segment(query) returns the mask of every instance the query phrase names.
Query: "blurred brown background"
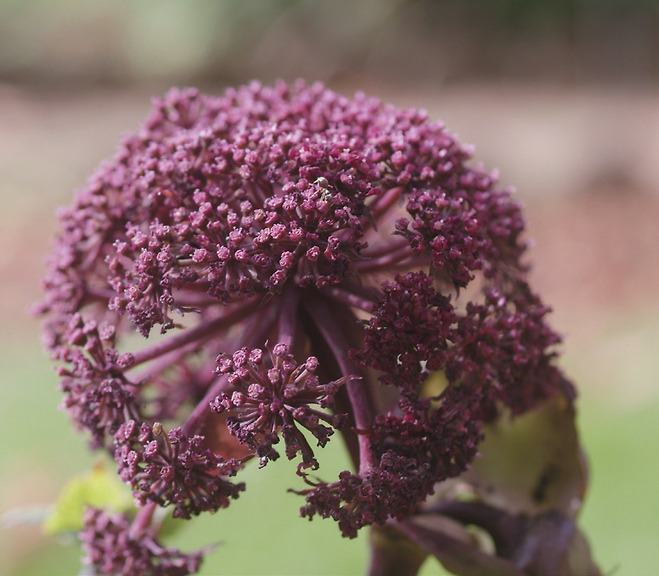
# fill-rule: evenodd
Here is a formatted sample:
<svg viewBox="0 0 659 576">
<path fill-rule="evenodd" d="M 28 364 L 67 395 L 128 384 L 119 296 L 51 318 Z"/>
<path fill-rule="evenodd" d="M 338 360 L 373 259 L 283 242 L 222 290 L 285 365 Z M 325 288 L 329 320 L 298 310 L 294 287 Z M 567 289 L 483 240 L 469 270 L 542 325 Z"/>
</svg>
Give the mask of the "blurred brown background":
<svg viewBox="0 0 659 576">
<path fill-rule="evenodd" d="M 659 465 L 655 445 L 659 428 L 659 2 L 650 0 L 558 0 L 550 3 L 519 0 L 267 0 L 233 1 L 0 0 L 0 279 L 0 362 L 0 513 L 52 502 L 70 471 L 84 469 L 83 443 L 71 435 L 65 418 L 57 412 L 56 381 L 39 349 L 39 326 L 26 311 L 38 297 L 44 259 L 56 226 L 54 209 L 71 201 L 72 195 L 99 162 L 112 154 L 122 133 L 136 129 L 150 107 L 150 97 L 174 85 L 196 85 L 212 93 L 256 77 L 266 83 L 277 78 L 319 80 L 348 95 L 358 89 L 399 105 L 423 108 L 476 148 L 476 160 L 500 169 L 502 182 L 517 186 L 517 198 L 527 206 L 536 288 L 554 308 L 553 323 L 566 336 L 564 366 L 580 387 L 583 440 L 592 462 L 592 488 L 582 520 L 604 570 L 619 566 L 618 575 L 653 576 L 659 569 L 655 548 L 659 532 L 659 501 L 655 487 Z M 36 527 L 14 526 L 11 514 L 0 537 L 1 574 L 32 574 L 35 554 L 56 554 Z"/>
</svg>

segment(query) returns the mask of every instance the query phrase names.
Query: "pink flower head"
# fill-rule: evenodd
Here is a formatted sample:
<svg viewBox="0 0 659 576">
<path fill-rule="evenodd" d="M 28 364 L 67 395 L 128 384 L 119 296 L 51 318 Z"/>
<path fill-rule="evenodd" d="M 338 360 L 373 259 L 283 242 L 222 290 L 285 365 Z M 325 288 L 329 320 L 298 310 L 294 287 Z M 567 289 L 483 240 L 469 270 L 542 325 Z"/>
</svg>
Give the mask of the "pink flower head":
<svg viewBox="0 0 659 576">
<path fill-rule="evenodd" d="M 554 364 L 556 335 L 545 323 L 547 309 L 528 286 L 521 210 L 493 175 L 469 164 L 471 150 L 422 111 L 395 108 L 359 93 L 350 99 L 318 85 L 279 83 L 270 88 L 254 83 L 215 97 L 191 89 L 173 90 L 157 101 L 139 132 L 125 139 L 115 157 L 97 170 L 71 206 L 60 212 L 61 229 L 45 283 L 46 297 L 42 307 L 48 344 L 59 362 L 66 407 L 78 425 L 91 431 L 93 446 L 114 449 L 121 477 L 134 488 L 140 504 L 172 505 L 181 517 L 222 508 L 243 488 L 228 481 L 251 456 L 264 463 L 279 456 L 275 448 L 282 437 L 288 459 L 302 458 L 297 471 L 306 481 L 304 515 L 334 517 L 347 537 L 363 526 L 413 514 L 440 481 L 463 473 L 477 452 L 483 426 L 504 406 L 519 414 L 569 386 Z M 334 479 L 322 479 L 322 462 L 310 442 L 323 446 L 340 429 L 355 467 Z M 130 334 L 152 337 L 154 330 L 161 333 L 146 343 Z"/>
</svg>

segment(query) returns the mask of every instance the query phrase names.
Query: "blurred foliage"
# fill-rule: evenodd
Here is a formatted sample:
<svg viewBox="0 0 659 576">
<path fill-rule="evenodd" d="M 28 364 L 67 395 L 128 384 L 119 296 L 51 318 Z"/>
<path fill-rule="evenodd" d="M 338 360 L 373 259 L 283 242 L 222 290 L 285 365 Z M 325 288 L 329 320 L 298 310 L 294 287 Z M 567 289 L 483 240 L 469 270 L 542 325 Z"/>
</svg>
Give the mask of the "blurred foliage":
<svg viewBox="0 0 659 576">
<path fill-rule="evenodd" d="M 133 509 L 133 499 L 129 489 L 116 475 L 113 464 L 98 462 L 91 470 L 84 474 L 78 475 L 70 479 L 64 487 L 50 513 L 43 523 L 43 527 L 46 533 L 50 535 L 68 531 L 78 532 L 83 526 L 84 511 L 87 506 L 108 509 L 116 511 L 127 511 Z"/>
<path fill-rule="evenodd" d="M 530 2 L 526 0 L 313 0 L 195 0 L 87 1 L 81 0 L 0 0 L 0 78 L 23 82 L 61 82 L 108 83 L 165 80 L 169 82 L 240 82 L 247 78 L 304 77 L 329 80 L 358 74 L 384 78 L 391 81 L 444 82 L 482 77 L 563 80 L 659 80 L 659 3 L 655 0 L 557 0 L 553 2 Z"/>
</svg>

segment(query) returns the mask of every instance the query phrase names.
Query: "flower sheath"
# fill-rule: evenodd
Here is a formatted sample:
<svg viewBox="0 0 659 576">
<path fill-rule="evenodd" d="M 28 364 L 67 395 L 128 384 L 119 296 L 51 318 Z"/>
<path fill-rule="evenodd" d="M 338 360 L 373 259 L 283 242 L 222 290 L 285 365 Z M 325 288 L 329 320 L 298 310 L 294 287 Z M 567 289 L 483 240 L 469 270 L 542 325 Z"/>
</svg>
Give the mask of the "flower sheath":
<svg viewBox="0 0 659 576">
<path fill-rule="evenodd" d="M 253 456 L 263 465 L 280 455 L 274 448 L 283 437 L 287 459 L 301 458 L 297 471 L 305 480 L 303 515 L 333 517 L 345 536 L 353 537 L 362 526 L 412 515 L 441 481 L 463 473 L 477 452 L 483 426 L 506 407 L 520 414 L 570 386 L 553 363 L 558 336 L 544 322 L 548 310 L 528 286 L 521 210 L 491 174 L 468 164 L 472 152 L 423 112 L 385 105 L 360 93 L 348 99 L 314 83 L 265 87 L 255 82 L 215 98 L 191 89 L 173 90 L 159 100 L 138 132 L 126 138 L 114 158 L 99 168 L 71 206 L 60 211 L 61 228 L 45 282 L 46 297 L 41 306 L 47 342 L 59 364 L 65 406 L 78 426 L 89 431 L 93 448 L 105 447 L 115 454 L 120 476 L 133 487 L 139 505 L 172 506 L 181 517 L 222 508 L 245 487 L 228 480 Z M 355 466 L 337 479 L 322 479 L 322 462 L 310 444 L 324 445 L 340 429 Z M 99 515 L 91 515 L 84 538 L 90 551 L 97 549 Z M 89 557 L 104 572 L 104 563 L 91 551 Z M 181 563 L 193 572 L 196 560 Z"/>
</svg>

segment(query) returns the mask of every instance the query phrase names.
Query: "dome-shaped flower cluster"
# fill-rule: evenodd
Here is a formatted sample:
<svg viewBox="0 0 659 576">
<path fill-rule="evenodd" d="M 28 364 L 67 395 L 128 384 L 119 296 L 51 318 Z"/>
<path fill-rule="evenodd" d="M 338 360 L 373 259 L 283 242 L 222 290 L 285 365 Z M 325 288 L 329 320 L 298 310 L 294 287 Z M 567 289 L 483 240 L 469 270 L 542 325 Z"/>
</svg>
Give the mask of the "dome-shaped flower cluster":
<svg viewBox="0 0 659 576">
<path fill-rule="evenodd" d="M 60 365 L 65 405 L 78 425 L 90 431 L 93 446 L 114 450 L 122 478 L 134 487 L 141 504 L 173 505 L 182 517 L 222 507 L 243 487 L 225 480 L 254 455 L 264 463 L 279 456 L 274 447 L 282 436 L 287 457 L 303 456 L 298 472 L 309 483 L 303 515 L 335 517 L 345 535 L 354 536 L 359 527 L 413 514 L 440 481 L 459 475 L 476 455 L 483 425 L 505 405 L 518 414 L 569 386 L 553 362 L 558 338 L 545 323 L 546 309 L 527 284 L 521 210 L 493 175 L 469 164 L 471 151 L 420 110 L 402 110 L 359 94 L 349 99 L 314 83 L 265 87 L 255 82 L 215 98 L 191 89 L 173 90 L 157 101 L 139 132 L 125 139 L 115 157 L 98 169 L 70 207 L 60 211 L 61 229 L 45 283 L 46 297 L 42 305 L 47 341 Z M 301 429 L 309 431 L 321 448 L 339 428 L 355 466 L 337 479 L 322 479 L 322 464 Z M 245 446 L 240 462 L 223 452 L 232 436 Z M 155 341 L 145 344 L 129 335 L 136 332 Z M 307 470 L 320 467 L 312 481 Z"/>
</svg>

